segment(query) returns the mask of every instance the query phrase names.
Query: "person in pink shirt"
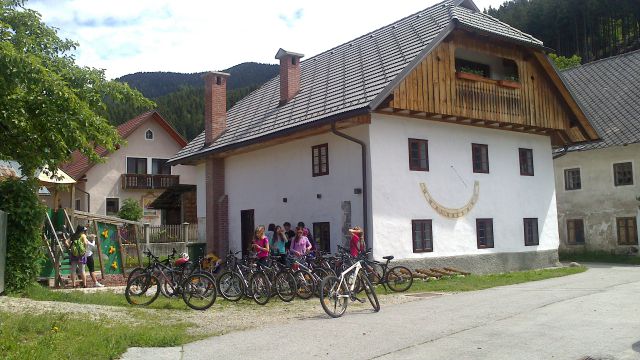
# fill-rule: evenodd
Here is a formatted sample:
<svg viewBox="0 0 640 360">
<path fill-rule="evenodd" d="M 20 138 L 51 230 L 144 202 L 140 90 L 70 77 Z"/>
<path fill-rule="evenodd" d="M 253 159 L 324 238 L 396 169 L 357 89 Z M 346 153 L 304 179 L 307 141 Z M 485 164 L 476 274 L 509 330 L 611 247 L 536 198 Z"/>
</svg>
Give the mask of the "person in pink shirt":
<svg viewBox="0 0 640 360">
<path fill-rule="evenodd" d="M 364 235 L 362 229 L 358 226 L 353 227 L 355 228 L 348 229 L 352 236 L 350 243 L 350 252 L 353 257 L 358 257 L 359 253 L 365 251 L 364 239 Z"/>
<path fill-rule="evenodd" d="M 307 254 L 312 248 L 312 246 L 308 238 L 304 234 L 304 229 L 301 227 L 296 227 L 296 236 L 292 239 L 290 247 L 290 254 L 296 257 L 300 257 Z"/>
<path fill-rule="evenodd" d="M 264 266 L 268 266 L 269 250 L 269 241 L 265 234 L 265 227 L 261 225 L 256 228 L 252 246 L 254 251 L 256 252 L 256 256 L 258 260 L 258 264 Z"/>
</svg>

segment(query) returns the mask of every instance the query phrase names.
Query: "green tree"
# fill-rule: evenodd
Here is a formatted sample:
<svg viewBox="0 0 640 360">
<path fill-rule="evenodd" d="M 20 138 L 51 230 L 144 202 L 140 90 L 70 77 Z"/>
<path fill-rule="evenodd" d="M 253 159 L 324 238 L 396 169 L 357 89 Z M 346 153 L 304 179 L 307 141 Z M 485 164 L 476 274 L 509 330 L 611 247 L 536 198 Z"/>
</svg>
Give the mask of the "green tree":
<svg viewBox="0 0 640 360">
<path fill-rule="evenodd" d="M 553 53 L 549 53 L 549 57 L 555 64 L 558 69 L 561 70 L 572 68 L 581 65 L 581 57 L 575 54 L 571 57 L 559 56 Z"/>
<path fill-rule="evenodd" d="M 0 0 L 0 127 L 3 137 L 0 147 L 0 159 L 13 159 L 21 165 L 23 174 L 30 176 L 36 169 L 47 165 L 51 170 L 67 160 L 72 151 L 77 149 L 93 161 L 101 160 L 94 150 L 97 145 L 113 152 L 120 141 L 116 131 L 106 119 L 105 99 L 116 102 L 123 102 L 151 108 L 153 103 L 124 83 L 106 80 L 103 70 L 78 66 L 71 52 L 78 46 L 72 41 L 58 37 L 56 30 L 43 23 L 39 13 L 25 8 L 23 0 Z"/>
<path fill-rule="evenodd" d="M 123 204 L 120 209 L 118 216 L 123 219 L 133 221 L 139 221 L 143 216 L 143 210 L 139 202 L 132 198 L 128 198 L 124 200 Z"/>
</svg>

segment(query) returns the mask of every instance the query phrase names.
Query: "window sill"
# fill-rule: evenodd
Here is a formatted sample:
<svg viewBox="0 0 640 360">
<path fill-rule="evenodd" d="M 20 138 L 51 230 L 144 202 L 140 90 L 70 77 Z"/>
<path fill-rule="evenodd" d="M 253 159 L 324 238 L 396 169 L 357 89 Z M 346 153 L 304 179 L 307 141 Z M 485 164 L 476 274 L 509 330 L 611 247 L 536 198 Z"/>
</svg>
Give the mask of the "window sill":
<svg viewBox="0 0 640 360">
<path fill-rule="evenodd" d="M 516 81 L 506 80 L 499 80 L 498 83 L 499 86 L 507 88 L 515 89 L 519 89 L 521 88 L 521 84 L 520 83 Z"/>
<path fill-rule="evenodd" d="M 480 75 L 464 72 L 456 72 L 456 78 L 461 79 L 479 82 L 482 82 L 494 84 L 498 83 L 498 81 Z"/>
</svg>

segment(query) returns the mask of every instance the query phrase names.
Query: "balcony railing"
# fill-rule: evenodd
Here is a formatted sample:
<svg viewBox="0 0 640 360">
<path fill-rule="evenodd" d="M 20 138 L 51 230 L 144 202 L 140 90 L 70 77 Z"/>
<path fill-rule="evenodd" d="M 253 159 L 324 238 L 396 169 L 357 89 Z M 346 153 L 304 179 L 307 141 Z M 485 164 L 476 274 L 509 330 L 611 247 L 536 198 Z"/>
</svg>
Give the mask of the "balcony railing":
<svg viewBox="0 0 640 360">
<path fill-rule="evenodd" d="M 179 184 L 179 175 L 151 174 L 122 174 L 121 180 L 122 182 L 122 189 L 165 189 Z"/>
<path fill-rule="evenodd" d="M 458 80 L 456 83 L 456 100 L 455 105 L 466 114 L 470 116 L 491 119 L 495 117 L 500 117 L 517 118 L 522 116 L 521 91 L 517 88 L 507 85 L 495 80 L 486 79 L 485 81 L 474 81 Z"/>
</svg>

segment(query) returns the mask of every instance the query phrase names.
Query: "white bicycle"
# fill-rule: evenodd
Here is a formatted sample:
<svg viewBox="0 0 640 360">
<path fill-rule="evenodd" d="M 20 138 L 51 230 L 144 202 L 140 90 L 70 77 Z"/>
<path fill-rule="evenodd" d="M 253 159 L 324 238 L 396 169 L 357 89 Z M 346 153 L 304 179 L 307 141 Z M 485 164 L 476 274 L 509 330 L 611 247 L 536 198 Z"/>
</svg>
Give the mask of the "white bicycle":
<svg viewBox="0 0 640 360">
<path fill-rule="evenodd" d="M 341 273 L 339 277 L 333 276 L 327 276 L 322 280 L 320 290 L 320 302 L 325 312 L 330 316 L 334 318 L 342 316 L 345 312 L 349 301 L 359 301 L 364 303 L 365 301 L 356 297 L 359 292 L 364 291 L 375 312 L 380 311 L 380 305 L 375 290 L 364 271 L 360 271 L 362 267 L 361 261 L 358 261 Z"/>
</svg>

